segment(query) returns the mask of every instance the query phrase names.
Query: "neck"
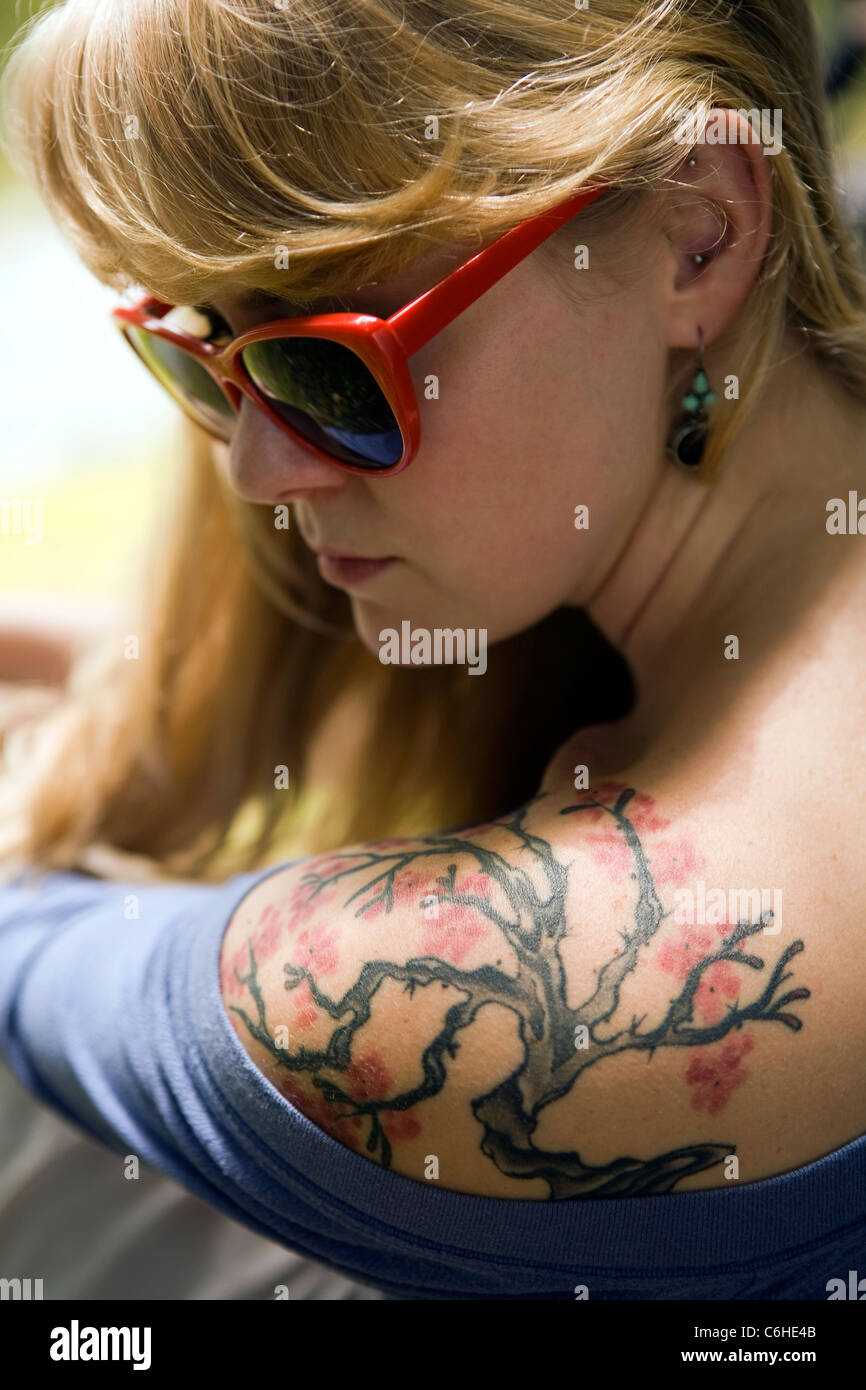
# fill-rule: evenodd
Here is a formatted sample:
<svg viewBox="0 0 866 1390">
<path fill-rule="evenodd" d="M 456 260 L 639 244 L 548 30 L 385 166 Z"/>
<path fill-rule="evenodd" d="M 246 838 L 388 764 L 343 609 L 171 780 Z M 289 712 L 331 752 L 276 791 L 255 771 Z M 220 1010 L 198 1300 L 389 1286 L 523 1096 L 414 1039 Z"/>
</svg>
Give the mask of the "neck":
<svg viewBox="0 0 866 1390">
<path fill-rule="evenodd" d="M 866 599 L 866 557 L 855 539 L 827 534 L 827 501 L 866 489 L 866 407 L 853 400 L 814 362 L 794 350 L 774 372 L 761 401 L 723 461 L 716 481 L 706 485 L 668 464 L 655 496 L 621 555 L 585 607 L 590 617 L 630 664 L 637 694 L 633 715 L 595 735 L 615 762 L 628 761 L 676 734 L 678 747 L 695 716 L 704 730 L 719 717 L 724 703 L 744 697 L 759 666 L 807 623 L 809 612 L 823 611 L 830 594 L 835 604 Z M 732 636 L 739 640 L 739 662 L 726 656 Z M 726 679 L 734 666 L 740 679 Z"/>
</svg>

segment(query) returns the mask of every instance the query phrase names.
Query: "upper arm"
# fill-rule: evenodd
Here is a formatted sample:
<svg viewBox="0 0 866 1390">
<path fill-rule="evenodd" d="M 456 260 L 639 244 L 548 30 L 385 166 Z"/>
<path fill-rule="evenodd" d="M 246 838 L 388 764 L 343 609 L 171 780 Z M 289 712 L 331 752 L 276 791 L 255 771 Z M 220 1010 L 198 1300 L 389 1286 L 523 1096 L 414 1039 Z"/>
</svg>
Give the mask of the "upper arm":
<svg viewBox="0 0 866 1390">
<path fill-rule="evenodd" d="M 764 1080 L 747 1086 L 757 1054 L 770 1070 L 796 1046 L 808 990 L 801 967 L 802 939 L 766 933 L 772 919 L 758 916 L 687 926 L 673 912 L 673 890 L 705 862 L 698 846 L 657 812 L 651 799 L 615 787 L 576 795 L 569 806 L 540 799 L 496 823 L 449 835 L 372 843 L 303 861 L 263 880 L 240 905 L 226 932 L 221 959 L 221 989 L 229 1017 L 251 1058 L 290 1102 L 340 1142 L 412 1179 L 491 1196 L 539 1198 L 639 1194 L 725 1181 L 725 1163 L 744 1138 L 760 1168 L 763 1138 L 753 1116 L 773 1090 Z"/>
<path fill-rule="evenodd" d="M 495 1169 L 473 1143 L 472 1101 L 486 1090 L 492 1076 L 519 1064 L 518 1016 L 506 1006 L 519 963 L 494 921 L 499 906 L 496 882 L 479 868 L 471 843 L 481 852 L 481 838 L 470 837 L 458 853 L 457 837 L 446 850 L 439 841 L 384 841 L 309 859 L 273 874 L 254 889 L 236 910 L 223 941 L 220 985 L 228 1015 L 252 1060 L 291 1103 L 342 1143 L 412 1178 L 438 1178 L 447 1186 L 513 1196 L 513 1182 Z M 546 1185 L 539 1182 L 537 1195 L 547 1196 Z"/>
</svg>

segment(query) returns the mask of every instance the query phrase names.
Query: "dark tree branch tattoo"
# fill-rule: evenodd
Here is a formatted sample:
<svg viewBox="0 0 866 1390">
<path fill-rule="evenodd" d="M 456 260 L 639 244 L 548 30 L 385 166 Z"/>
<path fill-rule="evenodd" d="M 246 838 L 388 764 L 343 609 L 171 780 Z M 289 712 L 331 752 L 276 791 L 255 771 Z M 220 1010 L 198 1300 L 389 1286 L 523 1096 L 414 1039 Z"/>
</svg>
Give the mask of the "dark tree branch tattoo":
<svg viewBox="0 0 866 1390">
<path fill-rule="evenodd" d="M 468 856 L 509 907 L 499 911 L 484 891 L 458 891 L 456 862 L 435 882 L 437 902 L 472 911 L 501 933 L 517 960 L 516 974 L 488 964 L 472 970 L 430 954 L 399 963 L 380 959 L 365 963 L 352 987 L 333 999 L 306 965 L 285 964 L 285 989 L 293 991 L 306 982 L 313 1004 L 336 1024 L 325 1048 L 289 1050 L 276 1044 L 268 1028 L 251 937 L 247 974 L 235 970 L 236 979 L 249 988 L 258 1015 L 254 1020 L 243 1007 L 230 1006 L 282 1069 L 307 1074 L 326 1102 L 367 1126 L 366 1150 L 387 1167 L 393 1154 L 383 1120 L 440 1093 L 448 1078 L 448 1065 L 460 1046 L 458 1039 L 486 1004 L 496 1004 L 515 1013 L 523 1056 L 510 1075 L 471 1103 L 482 1132 L 481 1149 L 501 1172 L 516 1179 L 543 1178 L 553 1200 L 667 1193 L 683 1178 L 722 1163 L 736 1148 L 729 1142 L 700 1142 L 644 1159 L 625 1156 L 594 1166 L 576 1152 L 539 1149 L 532 1140 L 542 1111 L 568 1092 L 590 1067 L 619 1053 L 677 1047 L 695 1048 L 727 1038 L 749 1021 L 775 1021 L 796 1032 L 802 1021 L 787 1006 L 810 995 L 808 988 L 781 989 L 791 975 L 787 965 L 805 948 L 797 939 L 781 952 L 758 996 L 745 1005 L 736 996 L 713 1022 L 696 1022 L 695 1000 L 710 971 L 724 961 L 757 972 L 765 971 L 764 959 L 741 948 L 773 919 L 772 912 L 723 926 L 718 946 L 680 971 L 679 990 L 655 1026 L 644 1028 L 645 1015 L 610 1032 L 623 987 L 666 918 L 641 841 L 627 810 L 636 792 L 629 787 L 602 800 L 597 793 L 559 812 L 564 816 L 602 811 L 628 848 L 636 890 L 632 922 L 615 954 L 597 969 L 594 988 L 581 1003 L 569 1007 L 560 945 L 568 934 L 565 912 L 568 873 L 547 841 L 530 832 L 524 822 L 532 801 L 498 823 L 532 859 L 544 884 L 540 891 L 528 873 L 495 851 L 457 834 L 421 840 L 390 852 L 377 846 L 363 852 L 336 855 L 333 872 L 311 872 L 302 879 L 312 899 L 327 886 L 360 874 L 363 883 L 345 899 L 345 906 L 362 899 L 354 915 L 393 911 L 399 874 L 427 857 Z M 411 1089 L 385 1098 L 354 1093 L 334 1077 L 351 1073 L 354 1037 L 369 1019 L 374 999 L 384 981 L 402 982 L 409 995 L 437 983 L 459 993 L 435 1038 L 422 1050 L 422 1080 Z"/>
</svg>

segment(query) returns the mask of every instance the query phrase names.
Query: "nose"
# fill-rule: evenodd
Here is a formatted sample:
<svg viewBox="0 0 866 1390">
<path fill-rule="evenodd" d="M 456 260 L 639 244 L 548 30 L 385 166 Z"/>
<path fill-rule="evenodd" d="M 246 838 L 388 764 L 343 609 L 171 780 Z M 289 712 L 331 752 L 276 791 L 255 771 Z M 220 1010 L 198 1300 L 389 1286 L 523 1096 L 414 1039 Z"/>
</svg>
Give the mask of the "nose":
<svg viewBox="0 0 866 1390">
<path fill-rule="evenodd" d="M 239 497 L 249 502 L 271 504 L 303 497 L 313 492 L 334 490 L 345 485 L 348 475 L 336 465 L 318 458 L 275 424 L 247 397 L 243 397 L 239 414 L 228 450 L 226 469 L 228 481 Z"/>
</svg>

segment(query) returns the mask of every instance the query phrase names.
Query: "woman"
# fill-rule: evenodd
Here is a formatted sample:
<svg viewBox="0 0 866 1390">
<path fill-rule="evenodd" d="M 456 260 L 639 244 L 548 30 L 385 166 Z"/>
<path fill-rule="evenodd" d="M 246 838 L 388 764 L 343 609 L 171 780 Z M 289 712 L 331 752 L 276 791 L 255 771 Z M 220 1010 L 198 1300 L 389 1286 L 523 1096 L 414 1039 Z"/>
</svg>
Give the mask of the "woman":
<svg viewBox="0 0 866 1390">
<path fill-rule="evenodd" d="M 11 735 L 2 933 L 1 1047 L 24 1084 L 113 1147 L 139 1155 L 253 1229 L 398 1297 L 831 1297 L 864 1252 L 866 1208 L 862 799 L 852 756 L 864 733 L 859 633 L 866 591 L 858 518 L 866 422 L 866 283 L 834 200 L 815 37 L 806 4 L 596 0 L 586 12 L 546 1 L 518 20 L 506 5 L 432 23 L 430 6 L 218 5 L 73 0 L 34 28 L 6 77 L 11 144 L 99 278 L 147 292 L 116 318 L 137 353 L 203 429 L 176 528 L 142 615 L 58 712 Z"/>
</svg>

